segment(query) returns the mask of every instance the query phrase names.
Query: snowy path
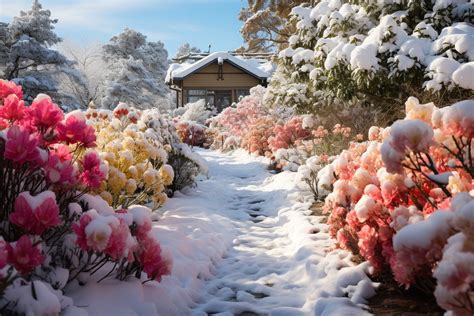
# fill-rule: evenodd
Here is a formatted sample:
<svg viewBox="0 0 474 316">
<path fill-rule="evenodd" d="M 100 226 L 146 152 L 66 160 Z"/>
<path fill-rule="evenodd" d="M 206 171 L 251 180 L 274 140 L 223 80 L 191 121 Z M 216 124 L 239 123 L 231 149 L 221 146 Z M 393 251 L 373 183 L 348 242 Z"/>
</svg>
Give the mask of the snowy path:
<svg viewBox="0 0 474 316">
<path fill-rule="evenodd" d="M 320 223 L 323 217 L 311 215 L 311 199 L 296 188 L 295 173 L 285 172 L 273 175 L 266 169 L 267 161 L 261 157 L 252 157 L 241 151 L 230 154 L 198 150 L 209 163 L 209 177 L 199 180 L 197 187 L 175 195 L 165 206 L 161 217 L 154 225 L 154 232 L 161 243 L 163 250 L 171 252 L 173 259 L 173 268 L 171 276 L 165 276 L 160 283 L 150 282 L 143 285 L 136 281 L 122 282 L 120 287 L 113 281 L 85 287 L 74 295 L 74 299 L 88 310 L 91 315 L 137 315 L 141 316 L 158 315 L 168 316 L 181 315 L 239 315 L 243 316 L 260 315 L 366 315 L 360 306 L 365 302 L 364 297 L 373 293 L 373 285 L 366 275 L 368 267 L 365 263 L 354 267 L 349 253 L 342 250 L 330 250 L 334 245 L 327 232 L 327 225 Z"/>
<path fill-rule="evenodd" d="M 199 151 L 209 164 L 209 178 L 199 183 L 194 198 L 184 197 L 183 201 L 176 201 L 167 207 L 171 210 L 186 200 L 205 208 L 214 229 L 222 225 L 223 230 L 215 229 L 220 241 L 218 249 L 221 256 L 214 257 L 209 272 L 198 276 L 205 281 L 195 300 L 191 315 L 304 315 L 315 314 L 315 305 L 318 298 L 344 296 L 356 289 L 355 284 L 362 280 L 360 288 L 365 292 L 367 287 L 371 288 L 364 272 L 366 266 L 352 267 L 349 254 L 343 251 L 326 252 L 334 244 L 325 231 L 327 226 L 320 224 L 321 217 L 311 216 L 310 202 L 301 201 L 301 193 L 295 186 L 294 173 L 286 172 L 275 175 L 266 170 L 266 159 L 249 156 L 245 153 L 225 154 L 212 151 Z M 340 316 L 345 308 L 352 316 L 363 312 L 358 308 L 354 310 L 351 301 L 346 298 L 321 299 L 317 307 L 316 315 L 334 308 Z M 356 293 L 354 300 L 360 302 L 359 296 L 366 293 Z"/>
</svg>

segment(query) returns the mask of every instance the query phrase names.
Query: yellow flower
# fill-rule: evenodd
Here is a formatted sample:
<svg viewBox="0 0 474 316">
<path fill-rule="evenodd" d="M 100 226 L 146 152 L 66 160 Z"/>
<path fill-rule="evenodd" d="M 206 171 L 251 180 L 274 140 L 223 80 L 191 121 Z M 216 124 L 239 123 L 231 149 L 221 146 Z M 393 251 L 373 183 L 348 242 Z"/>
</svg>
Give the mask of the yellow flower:
<svg viewBox="0 0 474 316">
<path fill-rule="evenodd" d="M 143 173 L 143 179 L 145 184 L 149 186 L 150 186 L 156 182 L 157 180 L 157 171 L 154 169 L 150 168 Z"/>
<path fill-rule="evenodd" d="M 136 181 L 133 179 L 128 179 L 126 183 L 125 188 L 126 193 L 130 195 L 134 193 L 136 191 L 137 187 Z"/>
<path fill-rule="evenodd" d="M 104 191 L 100 193 L 100 195 L 107 203 L 111 205 L 113 202 L 113 197 L 111 193 L 107 191 Z"/>
<path fill-rule="evenodd" d="M 160 168 L 159 173 L 160 171 L 160 177 L 161 177 L 164 184 L 166 185 L 170 185 L 173 181 L 174 176 L 174 172 L 172 166 L 168 165 L 169 164 L 165 164 Z"/>
<path fill-rule="evenodd" d="M 108 184 L 111 189 L 113 193 L 119 193 L 125 185 L 127 180 L 125 174 L 117 170 L 109 179 Z"/>
<path fill-rule="evenodd" d="M 138 171 L 137 167 L 133 166 L 131 166 L 128 168 L 128 172 L 129 176 L 136 180 L 138 179 Z"/>
<path fill-rule="evenodd" d="M 135 148 L 136 144 L 136 143 L 134 139 L 135 138 L 127 137 L 122 141 L 122 146 L 124 149 L 133 150 Z"/>
</svg>

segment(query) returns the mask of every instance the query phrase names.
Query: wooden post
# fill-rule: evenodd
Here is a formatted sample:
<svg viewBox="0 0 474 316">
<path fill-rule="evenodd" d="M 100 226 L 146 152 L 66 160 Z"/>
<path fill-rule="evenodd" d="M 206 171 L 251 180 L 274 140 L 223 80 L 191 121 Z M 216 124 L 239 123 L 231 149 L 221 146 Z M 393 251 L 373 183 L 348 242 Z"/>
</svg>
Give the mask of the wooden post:
<svg viewBox="0 0 474 316">
<path fill-rule="evenodd" d="M 179 106 L 179 92 L 180 91 L 176 90 L 176 108 L 180 107 Z"/>
</svg>

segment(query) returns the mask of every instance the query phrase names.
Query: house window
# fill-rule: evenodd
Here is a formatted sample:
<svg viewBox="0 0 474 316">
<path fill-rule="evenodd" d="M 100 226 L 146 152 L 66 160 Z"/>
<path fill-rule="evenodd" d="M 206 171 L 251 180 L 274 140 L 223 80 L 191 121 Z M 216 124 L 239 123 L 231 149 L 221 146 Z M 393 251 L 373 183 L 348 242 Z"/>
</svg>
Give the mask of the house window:
<svg viewBox="0 0 474 316">
<path fill-rule="evenodd" d="M 244 97 L 250 95 L 250 93 L 249 89 L 237 89 L 236 92 L 236 100 L 238 100 L 242 97 Z"/>
<path fill-rule="evenodd" d="M 204 89 L 192 89 L 187 91 L 187 103 L 192 103 L 202 99 L 206 99 L 206 92 L 208 92 Z"/>
</svg>

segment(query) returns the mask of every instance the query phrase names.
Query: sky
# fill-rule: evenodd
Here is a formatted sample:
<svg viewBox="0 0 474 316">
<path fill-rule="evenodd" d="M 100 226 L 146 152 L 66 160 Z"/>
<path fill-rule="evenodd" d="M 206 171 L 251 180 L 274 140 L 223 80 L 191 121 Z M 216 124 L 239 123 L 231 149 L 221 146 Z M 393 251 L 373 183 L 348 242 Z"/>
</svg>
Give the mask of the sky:
<svg viewBox="0 0 474 316">
<path fill-rule="evenodd" d="M 239 31 L 242 24 L 238 19 L 239 10 L 246 5 L 247 0 L 61 0 L 39 0 L 44 9 L 49 9 L 52 13 L 52 17 L 59 20 L 56 26 L 56 33 L 66 40 L 78 43 L 90 43 L 105 42 L 125 28 L 131 28 L 141 32 L 146 35 L 149 41 L 162 41 L 172 58 L 178 47 L 186 42 L 207 52 L 210 43 L 212 52 L 224 50 L 233 50 L 241 46 L 243 41 Z M 8 22 L 22 10 L 28 10 L 34 0 L 0 0 L 0 21 Z"/>
</svg>

